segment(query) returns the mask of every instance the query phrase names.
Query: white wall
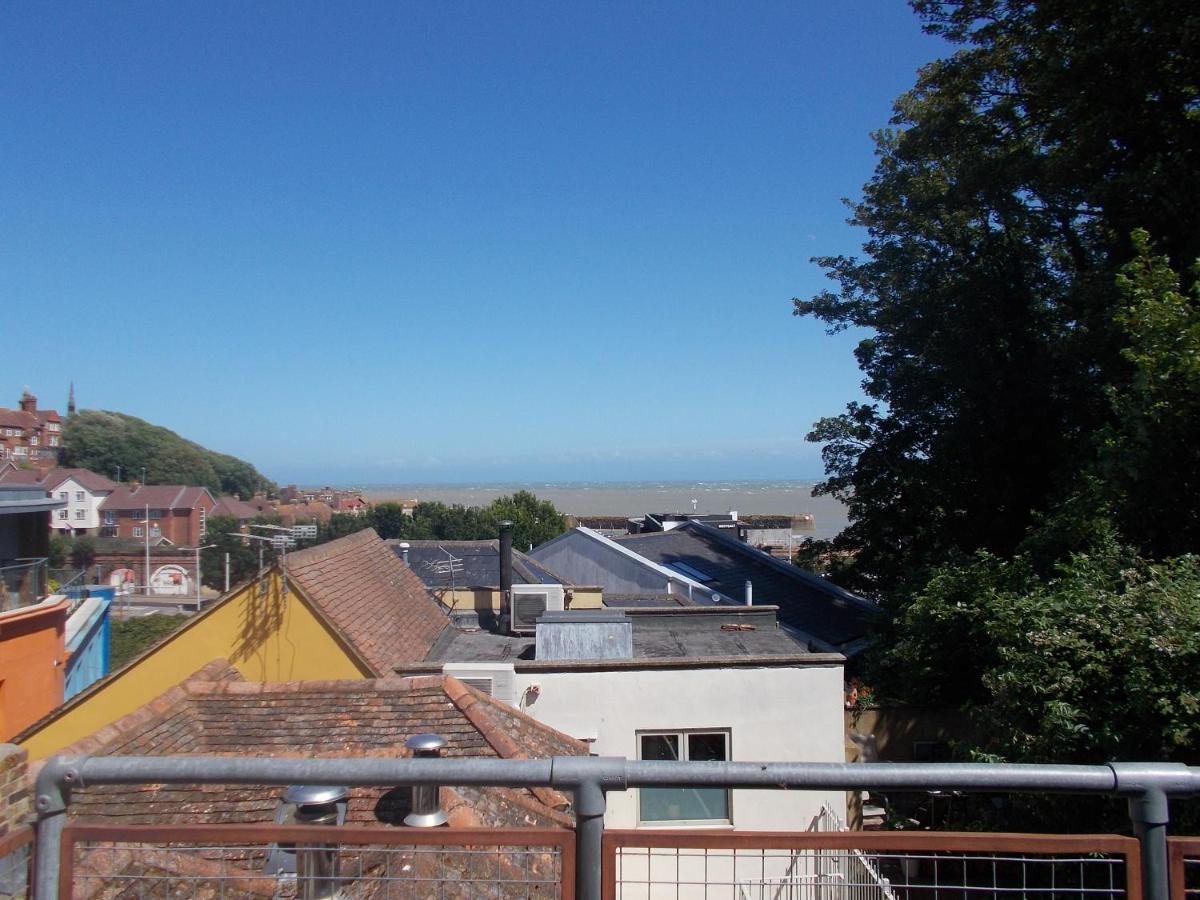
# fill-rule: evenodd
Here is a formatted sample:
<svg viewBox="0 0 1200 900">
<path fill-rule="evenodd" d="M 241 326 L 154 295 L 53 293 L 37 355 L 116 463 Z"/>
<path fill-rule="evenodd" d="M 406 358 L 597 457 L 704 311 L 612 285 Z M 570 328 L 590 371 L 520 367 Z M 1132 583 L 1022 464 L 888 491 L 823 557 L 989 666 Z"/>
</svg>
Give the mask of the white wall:
<svg viewBox="0 0 1200 900">
<path fill-rule="evenodd" d="M 579 738 L 594 738 L 593 753 L 638 759 L 638 731 L 701 729 L 729 729 L 732 761 L 799 761 L 844 762 L 843 671 L 840 665 L 763 668 L 608 670 L 581 672 L 516 672 L 516 697 L 521 698 L 532 683 L 541 686 L 536 700 L 524 703 L 525 712 L 556 729 Z M 826 801 L 836 809 L 845 809 L 843 792 L 762 791 L 733 791 L 731 813 L 735 830 L 804 830 Z M 608 794 L 607 827 L 630 828 L 638 826 L 637 790 Z"/>
<path fill-rule="evenodd" d="M 93 534 L 101 525 L 100 505 L 110 492 L 94 494 L 82 486 L 72 478 L 69 478 L 51 492 L 54 499 L 59 499 L 63 492 L 67 493 L 66 519 L 60 518 L 57 510 L 52 513 L 52 527 L 62 529 L 69 527 L 76 530 L 86 529 Z M 84 517 L 80 519 L 75 518 L 77 509 L 84 509 Z M 83 491 L 84 498 L 81 502 L 75 499 L 78 491 Z"/>
</svg>

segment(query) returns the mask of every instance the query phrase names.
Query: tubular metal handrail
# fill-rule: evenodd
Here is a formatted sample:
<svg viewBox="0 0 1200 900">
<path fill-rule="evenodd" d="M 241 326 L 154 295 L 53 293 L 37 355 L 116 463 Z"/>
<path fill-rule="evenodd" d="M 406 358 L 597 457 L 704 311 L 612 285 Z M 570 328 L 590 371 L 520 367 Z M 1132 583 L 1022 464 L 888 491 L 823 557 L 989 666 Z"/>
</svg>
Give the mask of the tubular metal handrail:
<svg viewBox="0 0 1200 900">
<path fill-rule="evenodd" d="M 577 847 L 576 892 L 584 900 L 600 898 L 606 793 L 630 788 L 721 785 L 732 788 L 857 790 L 862 789 L 989 791 L 1094 794 L 1126 797 L 1140 849 L 1144 896 L 1150 900 L 1167 900 L 1168 866 L 1166 835 L 1170 798 L 1200 795 L 1200 768 L 1168 763 L 1117 763 L 1095 766 L 997 764 L 797 763 L 634 761 L 618 757 L 556 757 L 552 759 L 404 758 L 244 758 L 193 756 L 137 757 L 86 757 L 50 759 L 38 775 L 35 804 L 38 816 L 37 897 L 49 899 L 58 895 L 57 867 L 70 791 L 84 786 L 158 783 L 207 784 L 342 784 L 350 786 L 382 786 L 430 784 L 469 786 L 550 787 L 573 793 Z"/>
</svg>

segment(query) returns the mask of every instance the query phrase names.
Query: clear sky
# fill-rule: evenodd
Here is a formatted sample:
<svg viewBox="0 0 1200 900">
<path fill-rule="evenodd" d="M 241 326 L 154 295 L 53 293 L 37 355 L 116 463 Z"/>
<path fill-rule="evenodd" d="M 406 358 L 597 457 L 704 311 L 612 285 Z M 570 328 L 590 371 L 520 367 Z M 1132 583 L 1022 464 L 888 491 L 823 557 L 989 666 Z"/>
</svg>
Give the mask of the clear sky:
<svg viewBox="0 0 1200 900">
<path fill-rule="evenodd" d="M 902 2 L 464 2 L 238 3 L 9 3 L 0 7 L 0 303 L 4 311 L 0 405 L 13 407 L 25 385 L 61 411 L 73 378 L 80 407 L 126 411 L 248 460 L 279 481 L 425 482 L 486 480 L 811 478 L 820 475 L 819 452 L 802 440 L 812 422 L 860 396 L 851 335 L 826 336 L 820 323 L 792 318 L 790 297 L 811 295 L 827 282 L 811 255 L 856 251 L 863 236 L 846 225 L 841 197 L 856 197 L 874 167 L 870 132 L 886 124 L 894 97 L 912 85 L 917 67 L 946 52 Z"/>
</svg>

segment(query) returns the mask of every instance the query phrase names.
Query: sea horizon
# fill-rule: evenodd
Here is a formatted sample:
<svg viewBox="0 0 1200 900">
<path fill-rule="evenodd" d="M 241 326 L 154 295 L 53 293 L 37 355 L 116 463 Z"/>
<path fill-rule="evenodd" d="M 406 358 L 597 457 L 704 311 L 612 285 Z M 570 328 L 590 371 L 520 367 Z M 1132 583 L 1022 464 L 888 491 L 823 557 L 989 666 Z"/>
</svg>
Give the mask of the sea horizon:
<svg viewBox="0 0 1200 900">
<path fill-rule="evenodd" d="M 373 502 L 405 499 L 482 507 L 498 497 L 525 490 L 553 503 L 561 513 L 576 516 L 636 516 L 648 513 L 723 513 L 812 516 L 816 527 L 809 534 L 818 538 L 832 538 L 847 525 L 846 505 L 829 496 L 812 497 L 815 480 L 787 479 L 731 479 L 727 480 L 636 480 L 608 481 L 490 480 L 447 483 L 396 482 L 329 485 L 346 489 L 356 489 Z"/>
</svg>

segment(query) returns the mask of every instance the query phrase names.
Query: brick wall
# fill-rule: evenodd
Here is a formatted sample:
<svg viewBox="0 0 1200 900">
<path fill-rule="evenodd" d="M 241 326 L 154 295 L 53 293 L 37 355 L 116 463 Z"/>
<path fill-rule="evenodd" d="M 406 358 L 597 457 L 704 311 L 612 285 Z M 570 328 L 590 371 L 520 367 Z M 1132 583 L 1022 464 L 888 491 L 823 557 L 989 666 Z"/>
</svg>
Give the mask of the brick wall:
<svg viewBox="0 0 1200 900">
<path fill-rule="evenodd" d="M 26 823 L 32 810 L 30 789 L 27 780 L 27 751 L 13 744 L 0 744 L 0 837 L 7 835 Z"/>
</svg>

